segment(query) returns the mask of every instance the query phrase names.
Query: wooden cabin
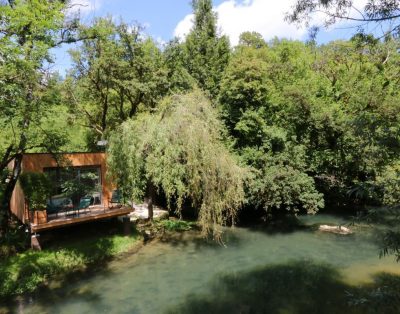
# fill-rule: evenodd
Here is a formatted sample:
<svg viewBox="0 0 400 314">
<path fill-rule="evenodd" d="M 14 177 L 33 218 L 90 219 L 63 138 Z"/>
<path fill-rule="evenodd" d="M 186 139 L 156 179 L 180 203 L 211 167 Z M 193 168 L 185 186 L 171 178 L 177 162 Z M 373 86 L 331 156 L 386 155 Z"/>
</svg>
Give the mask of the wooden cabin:
<svg viewBox="0 0 400 314">
<path fill-rule="evenodd" d="M 106 153 L 66 153 L 54 155 L 47 153 L 32 153 L 23 155 L 22 164 L 22 173 L 27 172 L 37 172 L 46 173 L 51 180 L 52 190 L 47 206 L 46 210 L 39 211 L 35 211 L 30 208 L 23 191 L 19 183 L 17 183 L 12 195 L 10 207 L 13 214 L 25 224 L 29 226 L 32 233 L 61 227 L 73 224 L 114 217 L 125 216 L 132 211 L 131 207 L 123 206 L 113 201 L 113 192 L 114 188 L 107 176 Z M 65 192 L 67 188 L 65 183 L 69 181 L 74 182 L 84 183 L 90 187 L 90 193 L 84 191 L 81 195 L 73 194 L 69 194 Z"/>
</svg>

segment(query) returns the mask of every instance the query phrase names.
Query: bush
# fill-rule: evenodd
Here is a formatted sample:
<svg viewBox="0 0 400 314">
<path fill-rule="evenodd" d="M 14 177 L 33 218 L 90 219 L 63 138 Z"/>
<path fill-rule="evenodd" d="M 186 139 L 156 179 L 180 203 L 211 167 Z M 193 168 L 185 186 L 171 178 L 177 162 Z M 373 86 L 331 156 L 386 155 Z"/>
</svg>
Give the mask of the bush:
<svg viewBox="0 0 400 314">
<path fill-rule="evenodd" d="M 296 213 L 303 210 L 310 214 L 316 213 L 318 209 L 323 207 L 324 203 L 322 194 L 318 193 L 315 187 L 314 180 L 306 174 L 289 166 L 277 165 L 271 165 L 257 172 L 250 184 L 250 198 L 252 203 L 260 207 L 264 208 L 267 212 L 274 208 L 278 209 L 282 208 L 289 212 Z"/>
<path fill-rule="evenodd" d="M 48 198 L 50 197 L 51 191 L 51 186 L 52 188 L 51 182 L 47 176 L 43 173 L 29 172 L 25 172 L 27 173 L 22 173 L 19 179 L 22 188 L 27 199 L 29 203 L 30 209 L 41 209 L 46 208 Z"/>
</svg>

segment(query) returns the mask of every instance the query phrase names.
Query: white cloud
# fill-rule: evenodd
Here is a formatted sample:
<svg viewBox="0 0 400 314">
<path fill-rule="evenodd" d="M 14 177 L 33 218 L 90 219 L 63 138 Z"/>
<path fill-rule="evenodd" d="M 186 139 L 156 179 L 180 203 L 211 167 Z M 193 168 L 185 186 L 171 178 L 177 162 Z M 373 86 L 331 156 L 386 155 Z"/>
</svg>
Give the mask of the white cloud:
<svg viewBox="0 0 400 314">
<path fill-rule="evenodd" d="M 71 0 L 68 6 L 68 12 L 73 13 L 79 13 L 84 16 L 94 12 L 94 11 L 98 10 L 101 6 L 101 0 Z"/>
<path fill-rule="evenodd" d="M 254 31 L 258 32 L 267 40 L 276 36 L 281 38 L 298 39 L 303 39 L 307 34 L 307 30 L 305 27 L 299 28 L 292 24 L 290 24 L 284 20 L 285 14 L 290 11 L 296 0 L 226 0 L 213 9 L 218 15 L 218 26 L 222 33 L 229 36 L 232 45 L 237 45 L 240 34 L 245 31 Z M 182 19 L 177 25 L 174 31 L 174 36 L 184 38 L 191 28 L 193 24 L 193 14 L 189 14 Z M 313 18 L 313 23 L 321 24 L 325 17 L 322 13 L 316 13 Z M 355 0 L 353 3 L 355 7 L 362 10 L 368 0 Z M 350 22 L 342 21 L 334 25 L 335 27 L 344 26 L 348 26 Z M 349 15 L 354 17 L 359 14 L 356 10 L 352 10 Z"/>
<path fill-rule="evenodd" d="M 276 36 L 294 39 L 301 39 L 307 32 L 305 28 L 300 29 L 293 25 L 288 24 L 284 19 L 285 13 L 290 10 L 292 5 L 294 4 L 294 0 L 281 0 L 277 1 L 265 0 L 226 0 L 214 9 L 218 16 L 218 26 L 224 34 L 228 35 L 233 45 L 238 44 L 239 35 L 245 31 L 254 31 L 258 32 L 267 40 Z M 189 31 L 193 24 L 193 16 L 191 13 L 178 23 L 174 31 L 174 35 L 183 38 Z"/>
<path fill-rule="evenodd" d="M 185 16 L 184 19 L 179 22 L 176 27 L 173 34 L 174 36 L 182 38 L 186 37 L 186 36 L 190 30 L 193 24 L 193 20 L 194 16 L 193 14 L 189 14 Z"/>
</svg>

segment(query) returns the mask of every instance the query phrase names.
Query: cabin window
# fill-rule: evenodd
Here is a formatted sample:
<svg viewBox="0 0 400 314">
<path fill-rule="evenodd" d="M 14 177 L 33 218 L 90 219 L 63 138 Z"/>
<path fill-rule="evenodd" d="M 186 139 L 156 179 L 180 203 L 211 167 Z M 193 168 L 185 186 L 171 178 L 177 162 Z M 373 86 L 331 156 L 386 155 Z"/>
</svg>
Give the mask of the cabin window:
<svg viewBox="0 0 400 314">
<path fill-rule="evenodd" d="M 44 171 L 48 176 L 52 182 L 52 193 L 48 203 L 48 207 L 52 207 L 75 208 L 79 206 L 83 199 L 90 200 L 90 205 L 102 205 L 101 166 L 91 166 L 89 167 L 65 167 L 45 168 Z"/>
</svg>

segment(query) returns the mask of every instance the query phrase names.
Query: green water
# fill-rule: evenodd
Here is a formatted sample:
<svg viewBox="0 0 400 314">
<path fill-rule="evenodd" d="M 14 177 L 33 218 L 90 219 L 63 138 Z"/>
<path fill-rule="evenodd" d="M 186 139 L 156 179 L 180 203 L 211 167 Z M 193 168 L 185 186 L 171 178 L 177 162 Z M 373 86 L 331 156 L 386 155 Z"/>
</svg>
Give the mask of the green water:
<svg viewBox="0 0 400 314">
<path fill-rule="evenodd" d="M 13 311 L 21 313 L 301 313 L 399 313 L 400 267 L 392 258 L 378 259 L 379 250 L 370 233 L 365 230 L 359 230 L 353 235 L 343 236 L 307 230 L 284 233 L 271 233 L 261 229 L 236 228 L 227 230 L 225 234 L 225 246 L 201 240 L 191 233 L 185 233 L 174 239 L 166 242 L 152 242 L 137 253 L 112 262 L 103 270 L 68 283 L 55 284 L 34 296 L 15 305 Z M 345 223 L 342 219 L 327 216 L 303 217 L 304 224 L 327 223 Z M 382 271 L 390 274 L 377 276 Z"/>
</svg>

